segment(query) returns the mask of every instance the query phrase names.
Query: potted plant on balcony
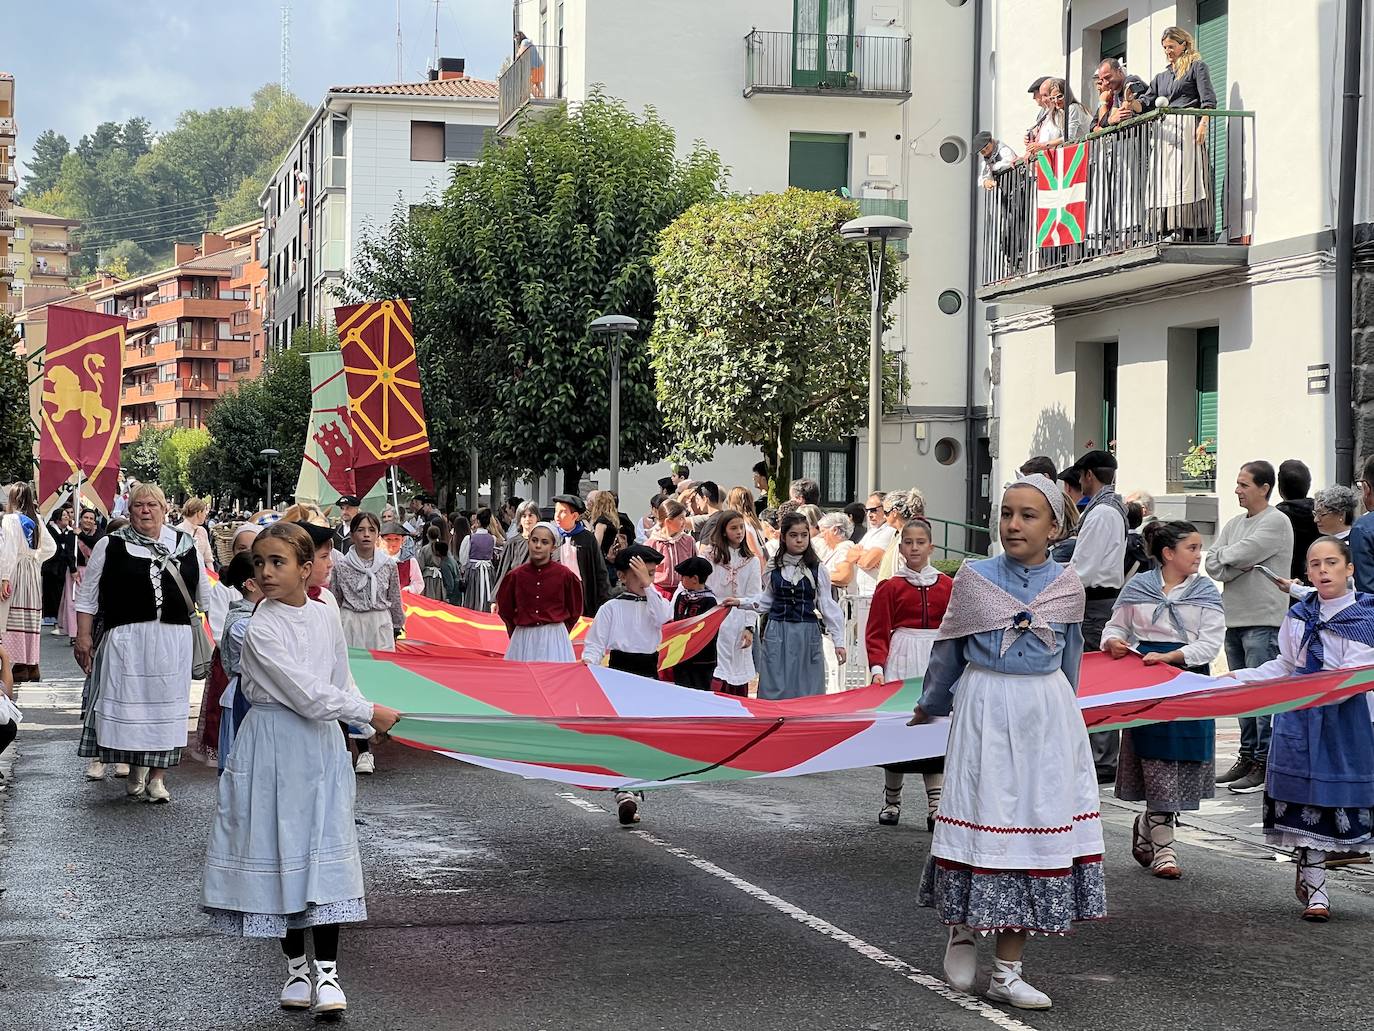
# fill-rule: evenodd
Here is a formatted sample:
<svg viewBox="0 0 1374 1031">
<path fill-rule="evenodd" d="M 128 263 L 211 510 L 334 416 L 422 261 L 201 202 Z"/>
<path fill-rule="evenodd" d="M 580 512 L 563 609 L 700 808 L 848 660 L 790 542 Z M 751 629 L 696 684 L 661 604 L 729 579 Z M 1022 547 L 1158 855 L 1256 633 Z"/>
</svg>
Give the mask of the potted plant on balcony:
<svg viewBox="0 0 1374 1031">
<path fill-rule="evenodd" d="M 1214 490 L 1216 469 L 1215 441 L 1209 438 L 1195 444 L 1191 439 L 1188 448 L 1180 457 L 1180 468 L 1185 486 L 1210 491 Z"/>
</svg>

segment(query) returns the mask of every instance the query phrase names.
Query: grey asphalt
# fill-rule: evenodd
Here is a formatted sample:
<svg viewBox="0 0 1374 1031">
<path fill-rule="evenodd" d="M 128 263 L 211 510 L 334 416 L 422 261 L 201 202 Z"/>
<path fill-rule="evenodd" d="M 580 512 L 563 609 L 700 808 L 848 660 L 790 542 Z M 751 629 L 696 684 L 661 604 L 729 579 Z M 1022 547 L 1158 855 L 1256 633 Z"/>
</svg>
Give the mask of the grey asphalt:
<svg viewBox="0 0 1374 1031">
<path fill-rule="evenodd" d="M 391 744 L 379 748 L 379 774 L 360 781 L 358 808 L 371 920 L 343 933 L 341 968 L 352 1027 L 491 1031 L 689 1029 L 1092 1029 L 1374 1027 L 1368 1004 L 1370 942 L 1374 940 L 1374 874 L 1356 867 L 1333 875 L 1334 920 L 1322 927 L 1302 923 L 1292 894 L 1293 868 L 1258 843 L 1255 797 L 1220 799 L 1182 831 L 1183 881 L 1155 881 L 1128 857 L 1130 810 L 1104 796 L 1110 917 L 1061 940 L 1033 940 L 1028 953 L 1027 975 L 1056 1000 L 1047 1014 L 990 1008 L 939 986 L 943 933 L 914 898 L 927 847 L 918 777 L 909 789 L 908 822 L 894 829 L 876 826 L 881 776 L 870 771 L 657 792 L 636 831 L 618 827 L 604 794 L 520 780 Z M 47 684 L 20 692 L 27 717 L 0 801 L 4 848 L 0 868 L 0 1029 L 266 1029 L 311 1027 L 312 1018 L 275 1009 L 283 965 L 275 943 L 229 939 L 209 932 L 198 909 L 199 872 L 214 801 L 214 772 L 188 761 L 168 777 L 175 801 L 160 807 L 125 800 L 121 781 L 86 784 L 75 750 L 74 671 L 45 639 Z"/>
</svg>

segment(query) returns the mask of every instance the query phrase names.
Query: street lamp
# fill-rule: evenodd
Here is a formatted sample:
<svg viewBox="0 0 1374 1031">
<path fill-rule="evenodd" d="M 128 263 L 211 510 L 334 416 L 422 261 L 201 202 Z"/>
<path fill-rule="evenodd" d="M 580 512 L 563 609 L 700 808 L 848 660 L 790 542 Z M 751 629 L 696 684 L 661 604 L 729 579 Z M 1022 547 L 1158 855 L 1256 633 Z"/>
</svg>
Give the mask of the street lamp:
<svg viewBox="0 0 1374 1031">
<path fill-rule="evenodd" d="M 865 244 L 871 291 L 871 308 L 869 380 L 868 460 L 867 465 L 868 487 L 870 493 L 879 489 L 882 406 L 882 327 L 881 284 L 887 243 L 906 240 L 913 231 L 912 225 L 905 220 L 889 216 L 873 215 L 852 219 L 840 227 L 841 238 L 846 241 Z"/>
<path fill-rule="evenodd" d="M 280 453 L 277 449 L 269 448 L 260 451 L 260 456 L 268 459 L 267 492 L 267 509 L 274 509 L 273 484 L 272 478 L 274 462 Z"/>
<path fill-rule="evenodd" d="M 608 337 L 611 348 L 609 468 L 610 490 L 617 493 L 620 465 L 620 350 L 622 337 L 639 330 L 639 322 L 632 317 L 616 314 L 599 317 L 591 323 L 590 329 L 594 335 Z"/>
</svg>

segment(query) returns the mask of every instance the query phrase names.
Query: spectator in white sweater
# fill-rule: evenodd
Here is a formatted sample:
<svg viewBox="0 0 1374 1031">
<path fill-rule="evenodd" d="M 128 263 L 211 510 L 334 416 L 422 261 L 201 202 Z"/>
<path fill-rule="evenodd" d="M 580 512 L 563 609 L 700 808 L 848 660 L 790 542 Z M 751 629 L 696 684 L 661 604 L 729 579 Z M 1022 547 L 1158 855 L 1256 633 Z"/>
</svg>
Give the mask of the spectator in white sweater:
<svg viewBox="0 0 1374 1031">
<path fill-rule="evenodd" d="M 1237 477 L 1235 494 L 1244 512 L 1226 523 L 1206 557 L 1206 574 L 1224 585 L 1222 594 L 1226 621 L 1225 649 L 1229 669 L 1255 668 L 1278 655 L 1278 629 L 1285 619 L 1290 601 L 1256 567 L 1262 565 L 1281 578 L 1291 566 L 1294 537 L 1291 521 L 1269 502 L 1276 480 L 1275 469 L 1268 461 L 1254 461 L 1242 466 Z M 1227 784 L 1235 793 L 1250 793 L 1264 788 L 1272 720 L 1271 716 L 1239 717 L 1241 736 L 1240 753 L 1231 770 L 1217 778 L 1217 784 Z"/>
</svg>

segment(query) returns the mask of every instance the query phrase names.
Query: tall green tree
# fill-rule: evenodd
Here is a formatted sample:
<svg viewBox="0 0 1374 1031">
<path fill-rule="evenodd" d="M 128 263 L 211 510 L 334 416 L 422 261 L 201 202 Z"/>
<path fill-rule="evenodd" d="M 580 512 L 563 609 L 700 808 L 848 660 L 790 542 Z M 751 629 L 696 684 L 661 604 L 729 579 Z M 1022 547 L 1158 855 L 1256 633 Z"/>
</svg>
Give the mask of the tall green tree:
<svg viewBox="0 0 1374 1031">
<path fill-rule="evenodd" d="M 27 205 L 32 203 L 33 199 L 54 187 L 61 173 L 63 159 L 70 150 L 68 138 L 48 128 L 35 137 L 32 160 L 28 164 L 23 180 L 23 189 L 20 195 L 22 202 Z"/>
<path fill-rule="evenodd" d="M 622 347 L 621 456 L 626 467 L 662 457 L 665 439 L 654 396 L 644 338 L 654 319 L 655 291 L 650 263 L 658 233 L 691 205 L 720 194 L 724 172 L 718 156 L 699 141 L 684 159 L 676 156 L 674 131 L 650 109 L 638 117 L 617 101 L 595 92 L 574 111 L 560 109 L 526 123 L 513 137 L 488 144 L 478 165 L 457 167 L 438 207 L 413 217 L 399 212 L 385 233 L 363 246 L 348 286 L 355 298 L 413 297 L 422 385 L 433 443 L 451 460 L 477 446 L 489 467 L 510 474 L 560 468 L 567 488 L 575 487 L 580 472 L 602 466 L 607 459 L 609 389 L 606 345 L 588 332 L 592 319 L 614 312 L 638 318 L 645 332 Z"/>
<path fill-rule="evenodd" d="M 210 436 L 206 429 L 175 428 L 168 434 L 159 451 L 159 471 L 158 482 L 168 496 L 183 500 L 194 493 L 189 474 L 190 464 L 200 452 L 209 446 Z"/>
<path fill-rule="evenodd" d="M 161 472 L 161 448 L 170 436 L 172 431 L 170 427 L 160 427 L 150 423 L 144 423 L 134 441 L 124 446 L 121 455 L 121 464 L 126 474 L 141 482 L 158 482 Z"/>
<path fill-rule="evenodd" d="M 34 476 L 34 431 L 30 417 L 28 371 L 12 315 L 0 311 L 0 479 L 4 482 L 27 481 Z"/>
<path fill-rule="evenodd" d="M 704 459 L 722 443 L 750 444 L 764 451 L 770 470 L 770 500 L 779 501 L 778 483 L 788 474 L 795 439 L 832 439 L 853 433 L 867 415 L 871 290 L 863 248 L 841 241 L 838 227 L 858 214 L 856 203 L 830 194 L 791 189 L 784 193 L 726 199 L 694 206 L 664 232 L 653 265 L 658 281 L 658 317 L 649 343 L 659 406 L 676 452 L 687 459 Z M 887 326 L 892 322 L 888 308 L 902 287 L 896 260 L 887 261 L 880 292 Z M 894 367 L 885 373 L 885 395 L 892 404 L 906 391 Z"/>
</svg>

